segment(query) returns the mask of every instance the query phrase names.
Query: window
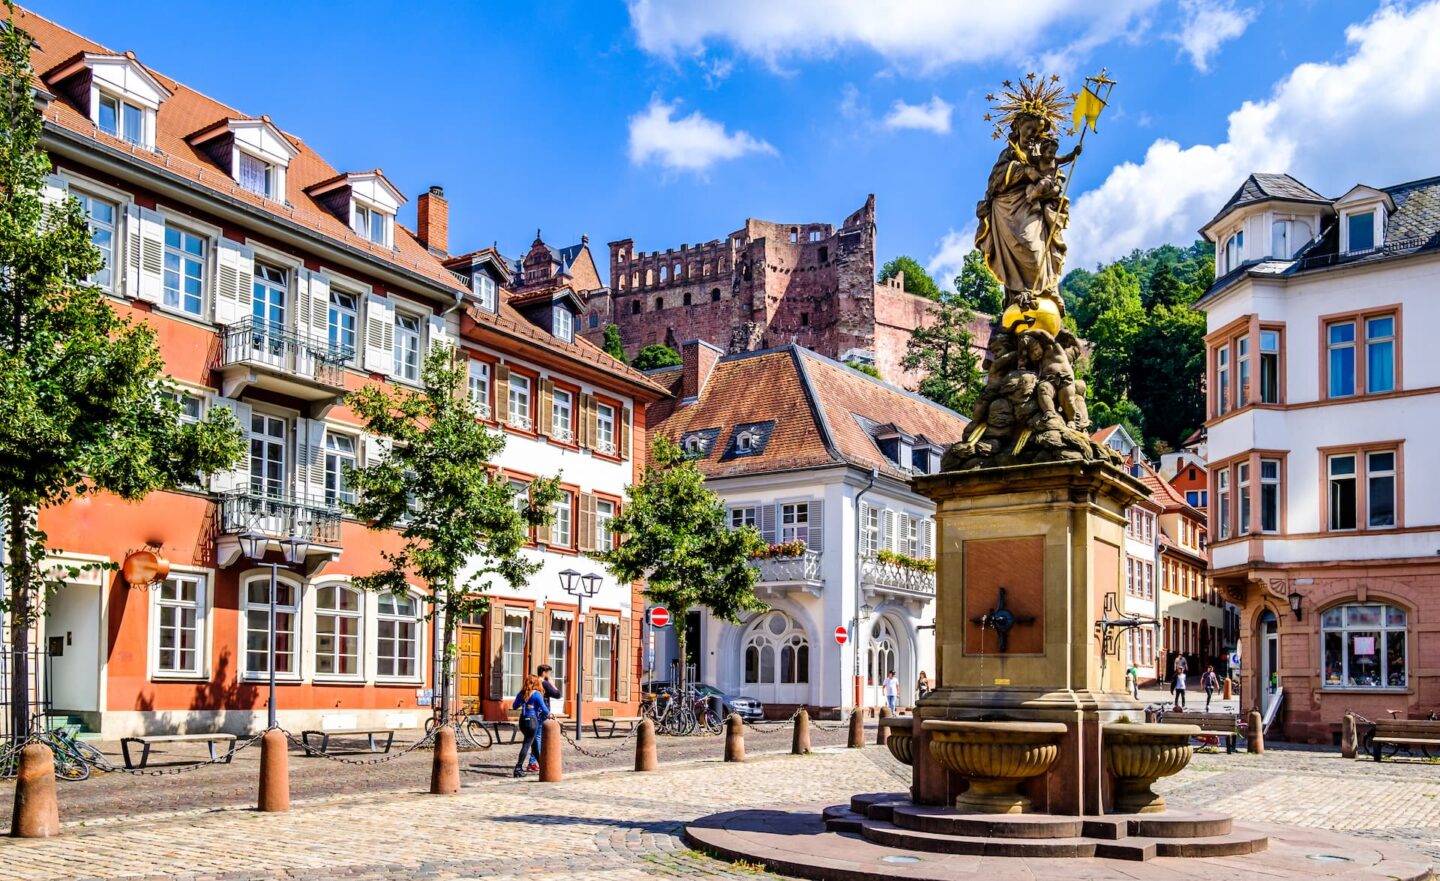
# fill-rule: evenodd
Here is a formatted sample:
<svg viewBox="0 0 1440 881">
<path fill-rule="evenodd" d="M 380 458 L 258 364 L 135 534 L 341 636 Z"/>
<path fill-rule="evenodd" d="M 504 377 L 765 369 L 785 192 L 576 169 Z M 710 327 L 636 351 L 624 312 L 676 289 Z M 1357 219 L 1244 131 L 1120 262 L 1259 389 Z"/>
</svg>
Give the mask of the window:
<svg viewBox="0 0 1440 881">
<path fill-rule="evenodd" d="M 237 179 L 242 188 L 269 199 L 276 198 L 274 187 L 276 175 L 272 165 L 245 152 L 240 152 L 237 171 Z"/>
<path fill-rule="evenodd" d="M 523 482 L 516 480 L 510 480 L 509 483 L 512 493 L 511 501 L 514 508 L 523 515 L 527 513 L 529 509 L 529 485 Z"/>
<path fill-rule="evenodd" d="M 358 313 L 357 298 L 352 294 L 331 288 L 328 316 L 328 340 L 331 347 L 342 350 L 344 359 L 348 361 L 353 359 L 356 353 Z"/>
<path fill-rule="evenodd" d="M 155 593 L 155 671 L 157 675 L 180 676 L 203 676 L 204 659 L 202 653 L 203 627 L 206 610 L 205 580 L 200 576 L 174 574 L 167 578 Z"/>
<path fill-rule="evenodd" d="M 821 232 L 817 230 L 811 230 L 808 235 L 808 240 L 811 242 L 817 242 L 821 240 L 822 236 Z"/>
<path fill-rule="evenodd" d="M 875 555 L 878 551 L 881 532 L 880 523 L 881 509 L 872 506 L 864 505 L 861 511 L 861 555 Z"/>
<path fill-rule="evenodd" d="M 809 682 L 809 650 L 808 641 L 802 629 L 786 613 L 775 611 L 763 615 L 753 623 L 747 631 L 744 653 L 744 681 L 748 684 L 804 684 Z"/>
<path fill-rule="evenodd" d="M 1280 403 L 1280 334 L 1278 330 L 1260 330 L 1260 402 L 1265 403 Z"/>
<path fill-rule="evenodd" d="M 253 325 L 252 330 L 252 344 L 258 348 L 268 341 L 279 355 L 282 342 L 277 338 L 286 329 L 286 307 L 287 277 L 283 270 L 263 264 L 256 264 L 254 268 L 252 306 Z"/>
<path fill-rule="evenodd" d="M 597 328 L 599 324 L 599 318 L 598 313 L 591 312 L 588 316 L 587 320 L 588 328 L 592 330 Z"/>
<path fill-rule="evenodd" d="M 1229 539 L 1231 532 L 1231 510 L 1230 506 L 1231 498 L 1228 469 L 1222 469 L 1216 472 L 1217 506 L 1218 523 L 1217 536 L 1220 540 Z"/>
<path fill-rule="evenodd" d="M 1376 245 L 1376 234 L 1375 211 L 1368 211 L 1348 214 L 1346 218 L 1347 242 L 1347 252 L 1351 253 L 1373 249 Z"/>
<path fill-rule="evenodd" d="M 1396 526 L 1396 453 L 1392 451 L 1366 453 L 1366 468 L 1367 486 L 1366 490 L 1367 526 L 1371 528 L 1383 528 Z"/>
<path fill-rule="evenodd" d="M 1185 494 L 1187 504 L 1198 509 L 1204 509 L 1207 505 L 1207 500 L 1208 492 L 1204 490 L 1188 490 Z"/>
<path fill-rule="evenodd" d="M 502 672 L 503 692 L 506 696 L 517 695 L 522 687 L 526 671 L 525 655 L 526 625 L 529 616 L 523 611 L 504 609 L 502 613 L 504 617 L 502 643 Z"/>
<path fill-rule="evenodd" d="M 253 578 L 247 582 L 245 597 L 245 672 L 252 676 L 268 675 L 270 578 L 266 576 Z M 286 581 L 275 581 L 275 671 L 277 676 L 296 676 L 298 672 L 297 660 L 299 644 L 297 622 L 299 607 L 299 590 L 295 585 Z"/>
<path fill-rule="evenodd" d="M 478 417 L 488 420 L 491 416 L 491 369 L 489 363 L 475 359 L 471 359 L 468 365 L 468 389 L 469 395 L 476 408 Z"/>
<path fill-rule="evenodd" d="M 1250 401 L 1250 366 L 1249 348 L 1250 340 L 1248 336 L 1241 336 L 1235 341 L 1236 351 L 1236 361 L 1238 385 L 1237 390 L 1237 407 L 1246 407 Z"/>
<path fill-rule="evenodd" d="M 102 260 L 102 267 L 86 279 L 102 289 L 112 289 L 113 283 L 114 253 L 117 209 L 114 204 L 72 190 L 72 195 L 79 201 L 90 229 L 92 243 L 100 252 Z"/>
<path fill-rule="evenodd" d="M 1239 266 L 1244 254 L 1244 230 L 1234 233 L 1226 242 L 1224 250 L 1225 259 L 1224 272 L 1228 272 Z"/>
<path fill-rule="evenodd" d="M 613 689 L 613 670 L 618 623 L 601 619 L 597 624 L 593 641 L 594 699 L 598 701 L 608 701 L 612 699 Z"/>
<path fill-rule="evenodd" d="M 1235 465 L 1235 476 L 1237 487 L 1238 514 L 1237 519 L 1237 532 L 1242 535 L 1251 533 L 1251 479 L 1249 463 L 1242 462 Z"/>
<path fill-rule="evenodd" d="M 475 274 L 475 288 L 480 306 L 487 311 L 497 312 L 497 286 L 495 280 L 484 272 L 477 270 Z"/>
<path fill-rule="evenodd" d="M 612 524 L 616 510 L 615 502 L 604 499 L 597 499 L 595 503 L 595 547 L 601 551 L 614 547 L 614 535 Z"/>
<path fill-rule="evenodd" d="M 1279 460 L 1271 459 L 1260 459 L 1260 531 L 1267 533 L 1274 533 L 1280 531 L 1280 474 L 1281 464 Z"/>
<path fill-rule="evenodd" d="M 165 232 L 163 283 L 163 305 L 177 309 L 195 315 L 201 314 L 204 302 L 205 243 L 202 238 L 167 225 Z"/>
<path fill-rule="evenodd" d="M 1328 458 L 1328 482 L 1329 530 L 1352 530 L 1356 528 L 1357 520 L 1356 508 L 1357 494 L 1356 455 L 1333 455 Z"/>
<path fill-rule="evenodd" d="M 355 503 L 355 490 L 346 483 L 345 470 L 347 466 L 352 469 L 357 467 L 356 445 L 355 438 L 349 435 L 327 432 L 326 439 L 325 468 L 325 504 L 332 508 L 337 507 L 339 503 Z"/>
<path fill-rule="evenodd" d="M 641 300 L 637 299 L 631 302 L 631 314 L 636 315 L 640 314 L 642 310 L 642 305 Z"/>
<path fill-rule="evenodd" d="M 138 106 L 102 92 L 99 96 L 98 116 L 97 123 L 100 130 L 108 134 L 131 142 L 148 146 L 144 123 L 144 111 Z"/>
<path fill-rule="evenodd" d="M 572 441 L 574 436 L 572 423 L 573 403 L 573 397 L 571 392 L 563 389 L 554 389 L 552 396 L 552 429 L 551 436 L 557 440 L 568 443 Z"/>
<path fill-rule="evenodd" d="M 355 202 L 353 228 L 359 234 L 374 243 L 384 245 L 389 243 L 389 215 L 367 206 Z"/>
<path fill-rule="evenodd" d="M 203 400 L 199 395 L 182 392 L 176 392 L 171 396 L 180 404 L 180 422 L 185 423 L 199 422 L 203 415 Z"/>
<path fill-rule="evenodd" d="M 548 639 L 547 662 L 552 669 L 551 680 L 563 700 L 567 693 L 566 689 L 571 618 L 567 615 L 551 612 Z"/>
<path fill-rule="evenodd" d="M 555 304 L 552 310 L 552 319 L 553 333 L 557 338 L 568 341 L 573 341 L 574 335 L 574 315 L 566 306 Z"/>
<path fill-rule="evenodd" d="M 1217 415 L 1224 415 L 1229 409 L 1230 377 L 1230 346 L 1226 344 L 1217 349 L 1217 367 L 1216 398 L 1215 405 Z"/>
<path fill-rule="evenodd" d="M 1324 648 L 1323 663 L 1323 688 L 1405 688 L 1407 684 L 1407 613 L 1395 606 L 1352 604 L 1329 609 L 1321 614 L 1321 629 Z"/>
<path fill-rule="evenodd" d="M 363 606 L 359 591 L 342 585 L 328 584 L 318 588 L 316 595 L 315 673 L 321 676 L 358 677 L 361 673 L 359 661 L 361 620 Z"/>
<path fill-rule="evenodd" d="M 532 425 L 531 412 L 531 378 L 511 372 L 508 387 L 508 416 L 509 424 L 517 428 L 529 431 Z"/>
<path fill-rule="evenodd" d="M 562 491 L 560 498 L 553 505 L 554 518 L 550 528 L 550 546 L 566 548 L 573 546 L 572 525 L 572 515 L 573 499 L 570 493 Z"/>
<path fill-rule="evenodd" d="M 386 678 L 418 678 L 420 667 L 420 637 L 421 617 L 419 603 L 415 597 L 409 594 L 400 595 L 382 593 L 377 596 L 377 617 L 376 676 Z"/>
<path fill-rule="evenodd" d="M 692 293 L 687 291 L 683 294 L 682 299 L 682 305 L 687 306 L 692 305 Z"/>
<path fill-rule="evenodd" d="M 1278 259 L 1287 259 L 1290 255 L 1289 244 L 1290 222 L 1278 220 L 1272 223 L 1272 238 L 1271 255 Z"/>
<path fill-rule="evenodd" d="M 796 541 L 808 544 L 809 534 L 809 508 L 808 503 L 781 504 L 781 522 L 780 539 L 781 543 Z"/>
<path fill-rule="evenodd" d="M 286 493 L 286 456 L 287 424 L 284 419 L 254 412 L 251 418 L 250 445 L 250 492 L 254 495 L 277 499 L 285 498 Z"/>
<path fill-rule="evenodd" d="M 616 410 L 613 406 L 602 403 L 598 403 L 596 407 L 596 448 L 600 453 L 613 454 L 617 453 L 616 432 Z"/>
<path fill-rule="evenodd" d="M 664 306 L 664 302 L 663 297 L 655 297 L 655 311 L 659 311 L 663 310 Z"/>
<path fill-rule="evenodd" d="M 754 529 L 757 525 L 757 509 L 754 507 L 736 507 L 730 509 L 730 525 L 732 529 L 736 529 L 748 526 Z"/>
<path fill-rule="evenodd" d="M 721 292 L 720 288 L 713 288 L 710 293 L 710 298 L 711 302 L 719 302 L 721 298 Z"/>
<path fill-rule="evenodd" d="M 1391 315 L 1366 318 L 1366 363 L 1365 367 L 1366 389 L 1368 393 L 1381 393 L 1393 391 L 1395 387 L 1395 317 Z"/>
<path fill-rule="evenodd" d="M 1349 396 L 1355 394 L 1355 323 L 1351 321 L 1333 323 L 1327 326 L 1328 374 L 1328 396 L 1333 398 Z"/>
<path fill-rule="evenodd" d="M 417 316 L 396 313 L 395 320 L 394 355 L 394 374 L 396 378 L 411 382 L 418 382 L 420 378 L 420 357 L 421 337 L 420 322 Z"/>
</svg>

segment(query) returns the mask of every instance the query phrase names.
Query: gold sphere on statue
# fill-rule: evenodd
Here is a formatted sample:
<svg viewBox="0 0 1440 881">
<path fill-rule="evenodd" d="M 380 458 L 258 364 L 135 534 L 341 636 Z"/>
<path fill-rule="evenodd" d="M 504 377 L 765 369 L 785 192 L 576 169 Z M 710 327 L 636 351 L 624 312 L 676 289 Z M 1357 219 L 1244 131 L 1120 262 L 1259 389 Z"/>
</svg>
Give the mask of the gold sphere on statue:
<svg viewBox="0 0 1440 881">
<path fill-rule="evenodd" d="M 1033 328 L 1043 329 L 1055 337 L 1063 328 L 1063 321 L 1059 306 L 1053 299 L 1042 296 L 1036 298 L 1034 308 L 1022 309 L 1019 303 L 1012 304 L 1003 312 L 1001 326 L 1017 334 Z"/>
</svg>

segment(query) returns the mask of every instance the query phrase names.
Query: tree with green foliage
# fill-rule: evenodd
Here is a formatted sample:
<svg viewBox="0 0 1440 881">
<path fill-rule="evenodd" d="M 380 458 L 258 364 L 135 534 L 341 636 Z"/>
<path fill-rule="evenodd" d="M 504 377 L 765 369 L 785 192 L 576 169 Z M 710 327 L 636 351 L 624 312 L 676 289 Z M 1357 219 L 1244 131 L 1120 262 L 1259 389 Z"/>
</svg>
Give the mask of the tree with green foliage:
<svg viewBox="0 0 1440 881">
<path fill-rule="evenodd" d="M 935 321 L 917 327 L 912 331 L 902 365 L 906 370 L 922 372 L 925 376 L 913 390 L 925 397 L 957 412 L 969 414 L 985 383 L 971 327 L 975 319 L 975 314 L 968 303 L 958 297 L 949 297 L 930 307 Z"/>
<path fill-rule="evenodd" d="M 879 370 L 874 365 L 856 361 L 850 361 L 845 363 L 851 368 L 859 372 L 878 379 L 883 379 Z"/>
<path fill-rule="evenodd" d="M 657 435 L 641 480 L 627 488 L 627 502 L 612 522 L 612 529 L 623 538 L 614 548 L 593 554 L 615 578 L 626 582 L 645 581 L 644 593 L 650 603 L 666 606 L 673 615 L 680 659 L 686 658 L 685 621 L 689 609 L 705 608 L 715 617 L 737 624 L 742 613 L 766 608 L 753 591 L 759 574 L 750 559 L 766 545 L 754 527 L 730 528 L 723 500 L 706 488 L 704 478 L 693 459 L 668 438 Z"/>
<path fill-rule="evenodd" d="M 1143 443 L 1145 423 L 1143 414 L 1138 406 L 1128 399 L 1123 399 L 1113 406 L 1100 401 L 1090 405 L 1089 414 L 1092 421 L 1092 429 L 1096 430 L 1118 424 L 1122 425 L 1137 443 Z"/>
<path fill-rule="evenodd" d="M 88 277 L 103 266 L 83 213 L 76 200 L 46 195 L 50 161 L 41 148 L 42 121 L 32 95 L 31 38 L 14 25 L 14 7 L 0 37 L 0 305 L 0 496 L 3 500 L 5 559 L 0 607 L 9 613 L 11 662 L 9 679 L 12 734 L 23 737 L 31 728 L 29 637 L 50 596 L 86 569 L 112 566 L 69 567 L 45 563 L 63 550 L 50 547 L 38 520 L 42 512 L 103 491 L 136 502 L 153 491 L 191 485 L 197 476 L 232 468 L 246 452 L 239 427 L 230 411 L 216 407 L 200 422 L 182 422 L 179 394 L 168 381 L 153 327 L 121 317 Z"/>
<path fill-rule="evenodd" d="M 481 423 L 474 398 L 465 393 L 468 372 L 449 346 L 436 346 L 423 361 L 421 388 L 413 390 L 370 383 L 346 397 L 348 404 L 370 432 L 382 440 L 386 454 L 362 468 L 346 467 L 345 479 L 356 491 L 356 501 L 345 505 L 348 512 L 376 530 L 397 530 L 403 543 L 399 551 L 381 551 L 387 567 L 353 581 L 367 591 L 409 595 L 412 576 L 424 584 L 421 600 L 428 606 L 427 619 L 439 619 L 441 628 L 442 666 L 438 688 L 441 718 L 449 718 L 449 691 L 455 654 L 454 632 L 459 621 L 487 610 L 486 592 L 499 588 L 521 589 L 542 564 L 521 554 L 533 528 L 550 523 L 560 493 L 558 477 L 531 481 L 523 503 L 509 480 L 495 477 L 493 464 L 505 446 L 506 437 Z"/>
<path fill-rule="evenodd" d="M 978 312 L 997 317 L 1004 311 L 1004 289 L 985 265 L 983 254 L 977 249 L 972 249 L 964 258 L 961 271 L 955 280 L 955 296 L 966 302 L 969 307 Z"/>
<path fill-rule="evenodd" d="M 1177 278 L 1169 263 L 1160 263 L 1151 274 L 1150 281 L 1142 296 L 1142 302 L 1147 310 L 1163 307 L 1187 306 L 1199 293 L 1193 292 Z"/>
<path fill-rule="evenodd" d="M 940 288 L 924 268 L 914 259 L 908 256 L 899 256 L 885 263 L 878 275 L 878 281 L 883 282 L 890 280 L 900 273 L 904 274 L 902 286 L 905 291 L 931 300 L 939 300 L 942 295 Z"/>
<path fill-rule="evenodd" d="M 644 347 L 637 353 L 631 364 L 635 369 L 643 371 L 680 365 L 682 361 L 681 355 L 673 349 L 663 344 L 652 344 Z"/>
<path fill-rule="evenodd" d="M 1087 279 L 1087 288 L 1085 297 L 1077 301 L 1073 314 L 1082 337 L 1088 339 L 1093 326 L 1100 315 L 1115 307 L 1132 303 L 1136 306 L 1141 306 L 1141 287 L 1138 278 L 1123 266 L 1117 263 L 1106 266 Z"/>
<path fill-rule="evenodd" d="M 603 339 L 603 347 L 605 351 L 622 364 L 628 363 L 623 347 L 620 330 L 617 324 L 611 323 L 605 327 Z"/>
<path fill-rule="evenodd" d="M 1185 305 L 1157 305 L 1133 341 L 1129 364 L 1129 396 L 1143 413 L 1147 432 L 1154 442 L 1163 442 L 1175 449 L 1191 431 L 1203 424 L 1206 317 Z"/>
</svg>

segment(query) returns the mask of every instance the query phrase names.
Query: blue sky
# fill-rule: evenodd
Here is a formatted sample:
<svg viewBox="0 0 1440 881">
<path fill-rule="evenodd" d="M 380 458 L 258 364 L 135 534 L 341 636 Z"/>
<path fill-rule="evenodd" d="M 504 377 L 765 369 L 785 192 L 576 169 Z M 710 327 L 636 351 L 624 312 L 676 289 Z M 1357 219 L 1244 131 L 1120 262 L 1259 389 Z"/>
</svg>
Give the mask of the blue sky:
<svg viewBox="0 0 1440 881">
<path fill-rule="evenodd" d="M 1074 174 L 1071 253 L 1076 266 L 1168 241 L 1186 243 L 1250 170 L 1290 171 L 1323 192 L 1337 195 L 1358 181 L 1382 185 L 1440 173 L 1434 157 L 1440 120 L 1440 3 L 1378 3 L 1343 0 L 1083 0 L 1036 0 L 1031 19 L 1010 19 L 1023 4 L 938 0 L 660 0 L 455 3 L 277 2 L 118 5 L 112 0 L 50 0 L 35 11 L 248 113 L 269 115 L 344 171 L 380 167 L 412 200 L 401 221 L 413 223 L 413 196 L 438 182 L 451 198 L 451 251 L 498 244 L 510 254 L 524 251 L 538 226 L 552 245 L 568 244 L 588 232 L 604 272 L 607 241 L 629 237 L 644 251 L 721 237 L 752 216 L 779 221 L 839 221 L 876 193 L 881 260 L 909 253 L 947 282 L 973 234 L 973 211 L 997 148 L 983 119 L 987 91 L 1030 70 L 1059 73 L 1069 84 L 1104 65 L 1120 83 Z"/>
</svg>

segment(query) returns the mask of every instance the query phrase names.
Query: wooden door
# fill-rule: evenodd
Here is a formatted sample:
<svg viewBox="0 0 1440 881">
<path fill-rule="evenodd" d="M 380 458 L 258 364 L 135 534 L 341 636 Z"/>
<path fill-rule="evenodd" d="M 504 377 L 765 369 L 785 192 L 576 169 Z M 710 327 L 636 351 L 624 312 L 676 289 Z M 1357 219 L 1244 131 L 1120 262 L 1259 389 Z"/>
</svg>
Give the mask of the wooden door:
<svg viewBox="0 0 1440 881">
<path fill-rule="evenodd" d="M 471 713 L 479 713 L 481 700 L 483 655 L 482 647 L 483 637 L 483 628 L 462 625 L 458 630 L 458 699 L 460 707 Z"/>
</svg>

